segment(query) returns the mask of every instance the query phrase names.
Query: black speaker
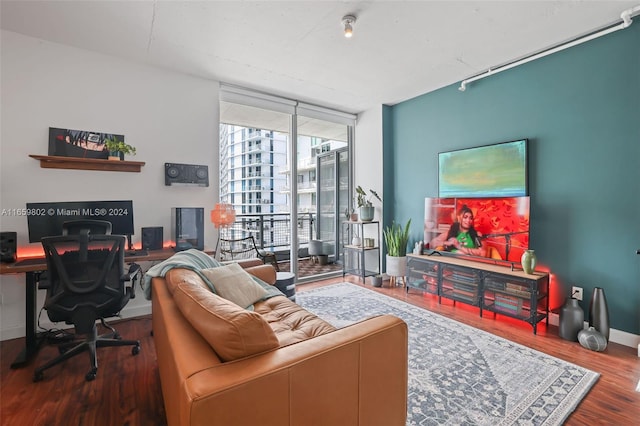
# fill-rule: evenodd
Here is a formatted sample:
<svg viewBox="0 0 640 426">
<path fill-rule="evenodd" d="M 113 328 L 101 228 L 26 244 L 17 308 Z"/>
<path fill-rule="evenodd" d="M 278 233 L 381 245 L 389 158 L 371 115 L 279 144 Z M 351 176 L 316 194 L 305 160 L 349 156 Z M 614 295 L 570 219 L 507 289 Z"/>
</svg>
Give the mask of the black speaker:
<svg viewBox="0 0 640 426">
<path fill-rule="evenodd" d="M 161 250 L 163 247 L 163 227 L 142 227 L 142 250 Z"/>
<path fill-rule="evenodd" d="M 209 187 L 208 166 L 204 165 L 177 164 L 175 163 L 165 163 L 165 185 L 170 186 L 176 184 L 189 185 L 204 186 Z"/>
<path fill-rule="evenodd" d="M 16 262 L 17 258 L 17 232 L 0 232 L 0 261 L 7 263 L 12 263 Z"/>
<path fill-rule="evenodd" d="M 176 244 L 175 248 L 176 252 L 193 248 L 200 250 L 204 250 L 204 208 L 174 207 L 172 210 L 172 217 L 171 221 L 172 227 L 172 235 Z"/>
</svg>

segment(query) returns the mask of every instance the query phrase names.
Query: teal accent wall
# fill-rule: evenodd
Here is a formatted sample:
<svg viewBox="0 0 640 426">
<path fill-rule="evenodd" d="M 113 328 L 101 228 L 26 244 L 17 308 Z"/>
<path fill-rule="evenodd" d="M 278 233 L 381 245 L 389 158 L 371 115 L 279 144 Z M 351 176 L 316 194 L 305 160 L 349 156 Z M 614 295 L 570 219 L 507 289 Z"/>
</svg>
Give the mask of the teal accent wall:
<svg viewBox="0 0 640 426">
<path fill-rule="evenodd" d="M 531 225 L 530 248 L 535 249 L 539 264 L 550 269 L 552 276 L 552 308 L 561 305 L 573 285 L 584 287 L 584 299 L 581 303 L 588 321 L 588 304 L 594 287 L 602 287 L 607 298 L 612 328 L 640 335 L 640 256 L 635 253 L 640 247 L 640 20 L 626 29 L 469 84 L 465 93 L 458 91 L 458 83 L 396 105 L 383 112 L 384 189 L 385 200 L 395 200 L 389 207 L 385 201 L 385 225 L 393 218 L 402 222 L 412 218 L 412 242 L 421 239 L 425 197 L 437 196 L 438 152 L 529 138 L 529 185 L 531 201 Z"/>
</svg>

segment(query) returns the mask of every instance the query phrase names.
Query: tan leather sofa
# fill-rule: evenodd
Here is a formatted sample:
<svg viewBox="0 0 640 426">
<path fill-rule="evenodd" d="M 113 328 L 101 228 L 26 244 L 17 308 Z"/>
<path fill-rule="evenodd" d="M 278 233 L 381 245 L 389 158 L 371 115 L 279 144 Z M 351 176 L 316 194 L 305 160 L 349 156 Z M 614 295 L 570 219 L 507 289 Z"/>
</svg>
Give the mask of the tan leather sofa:
<svg viewBox="0 0 640 426">
<path fill-rule="evenodd" d="M 152 278 L 153 330 L 168 426 L 201 425 L 274 425 L 389 426 L 405 424 L 407 404 L 407 327 L 403 321 L 393 316 L 377 316 L 339 330 L 282 296 L 277 296 L 255 303 L 253 312 L 238 312 L 223 299 L 203 287 L 202 280 L 195 272 L 184 269 L 172 269 L 162 278 Z M 258 341 L 257 345 L 268 345 L 267 351 L 244 343 L 256 336 L 244 336 L 246 318 L 265 320 L 277 340 L 270 337 Z M 224 315 L 231 317 L 230 323 L 237 327 L 226 338 L 214 342 L 217 352 L 205 337 L 219 332 L 214 324 Z M 275 271 L 269 264 L 245 269 L 272 285 L 275 281 Z M 242 352 L 248 347 L 259 352 L 243 357 Z M 224 362 L 218 352 L 236 358 Z M 231 347 L 231 356 L 221 344 Z M 185 309 L 184 300 L 194 304 Z M 188 320 L 180 309 L 187 311 Z M 192 322 L 204 333 L 197 331 Z"/>
</svg>

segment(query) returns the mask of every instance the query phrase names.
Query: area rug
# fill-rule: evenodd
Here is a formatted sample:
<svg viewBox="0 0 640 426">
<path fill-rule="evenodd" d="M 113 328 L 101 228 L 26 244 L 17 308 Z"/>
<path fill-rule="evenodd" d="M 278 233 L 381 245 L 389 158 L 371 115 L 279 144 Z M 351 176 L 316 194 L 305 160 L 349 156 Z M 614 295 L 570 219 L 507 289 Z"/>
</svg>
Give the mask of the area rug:
<svg viewBox="0 0 640 426">
<path fill-rule="evenodd" d="M 598 379 L 597 373 L 407 303 L 347 282 L 309 290 L 296 292 L 296 302 L 337 327 L 343 327 L 374 315 L 389 314 L 402 318 L 408 325 L 409 332 L 408 411 L 407 425 L 559 425 L 567 418 Z"/>
</svg>

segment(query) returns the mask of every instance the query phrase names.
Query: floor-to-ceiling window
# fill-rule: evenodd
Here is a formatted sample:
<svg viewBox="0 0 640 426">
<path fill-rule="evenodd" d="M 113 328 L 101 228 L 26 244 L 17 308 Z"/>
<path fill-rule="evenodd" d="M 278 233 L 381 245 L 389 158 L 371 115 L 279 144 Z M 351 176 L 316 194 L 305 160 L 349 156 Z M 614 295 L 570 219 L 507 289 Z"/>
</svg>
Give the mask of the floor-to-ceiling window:
<svg viewBox="0 0 640 426">
<path fill-rule="evenodd" d="M 251 233 L 260 247 L 275 252 L 286 268 L 297 274 L 299 279 L 309 278 L 318 274 L 339 270 L 339 248 L 338 233 L 327 234 L 326 227 L 338 230 L 341 213 L 348 205 L 351 185 L 351 150 L 353 139 L 354 116 L 320 107 L 229 86 L 222 85 L 220 99 L 220 201 L 234 205 L 238 218 L 234 226 L 223 231 L 238 238 Z M 337 197 L 330 201 L 319 196 L 317 163 L 319 157 L 339 151 L 343 161 L 342 176 L 335 180 Z M 309 243 L 319 239 L 327 256 L 320 259 L 334 266 L 320 267 L 317 256 L 309 263 Z M 318 211 L 333 211 L 334 221 L 330 224 L 326 214 L 319 220 Z"/>
</svg>

